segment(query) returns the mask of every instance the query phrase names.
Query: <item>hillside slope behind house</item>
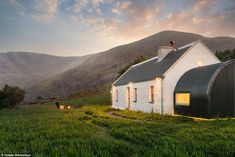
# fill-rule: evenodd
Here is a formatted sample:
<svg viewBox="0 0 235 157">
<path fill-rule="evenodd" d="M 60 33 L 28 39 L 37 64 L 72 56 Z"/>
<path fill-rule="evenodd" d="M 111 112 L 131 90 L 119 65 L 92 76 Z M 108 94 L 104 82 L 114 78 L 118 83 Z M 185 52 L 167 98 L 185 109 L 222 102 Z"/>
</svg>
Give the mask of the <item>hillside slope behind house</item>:
<svg viewBox="0 0 235 157">
<path fill-rule="evenodd" d="M 157 47 L 164 45 L 169 45 L 169 41 L 174 40 L 178 48 L 179 47 L 187 44 L 199 39 L 203 41 L 208 47 L 214 51 L 217 50 L 222 50 L 235 48 L 235 38 L 227 37 L 220 37 L 210 38 L 206 37 L 196 34 L 181 32 L 173 31 L 164 31 L 132 43 L 124 45 L 118 46 L 109 50 L 99 53 L 92 55 L 86 60 L 77 67 L 70 69 L 63 73 L 59 74 L 55 77 L 51 77 L 27 89 L 30 98 L 34 98 L 37 96 L 63 96 L 85 90 L 95 88 L 106 85 L 110 85 L 116 78 L 119 70 L 126 65 L 142 54 L 149 57 L 157 56 Z"/>
<path fill-rule="evenodd" d="M 62 57 L 54 56 L 43 54 L 24 52 L 9 52 L 5 53 L 0 53 L 0 87 L 7 83 L 7 84 L 19 86 L 25 88 L 31 86 L 40 81 L 53 76 L 54 75 L 64 72 L 69 69 L 79 66 L 88 56 L 80 57 Z"/>
</svg>

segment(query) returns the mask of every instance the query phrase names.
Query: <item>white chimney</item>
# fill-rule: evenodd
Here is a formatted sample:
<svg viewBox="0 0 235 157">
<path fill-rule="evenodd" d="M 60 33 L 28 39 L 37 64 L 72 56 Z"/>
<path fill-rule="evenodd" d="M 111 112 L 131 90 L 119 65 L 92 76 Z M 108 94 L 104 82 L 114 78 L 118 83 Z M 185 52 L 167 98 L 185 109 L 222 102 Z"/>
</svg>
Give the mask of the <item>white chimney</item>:
<svg viewBox="0 0 235 157">
<path fill-rule="evenodd" d="M 174 47 L 170 46 L 160 46 L 160 48 L 158 50 L 158 62 L 162 61 L 169 53 L 170 51 L 174 50 Z"/>
<path fill-rule="evenodd" d="M 158 62 L 162 61 L 169 53 L 170 52 L 173 50 L 177 50 L 176 49 L 175 41 L 170 41 L 170 45 L 172 46 L 160 46 L 160 48 L 158 50 Z"/>
</svg>

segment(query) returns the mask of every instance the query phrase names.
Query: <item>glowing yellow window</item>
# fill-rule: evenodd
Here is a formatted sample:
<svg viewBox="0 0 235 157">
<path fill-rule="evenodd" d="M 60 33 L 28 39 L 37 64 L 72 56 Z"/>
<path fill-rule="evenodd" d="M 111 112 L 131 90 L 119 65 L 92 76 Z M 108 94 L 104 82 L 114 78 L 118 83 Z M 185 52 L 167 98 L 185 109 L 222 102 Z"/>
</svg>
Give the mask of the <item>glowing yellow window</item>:
<svg viewBox="0 0 235 157">
<path fill-rule="evenodd" d="M 178 105 L 189 106 L 190 104 L 190 93 L 176 93 L 175 96 L 176 105 Z"/>
</svg>

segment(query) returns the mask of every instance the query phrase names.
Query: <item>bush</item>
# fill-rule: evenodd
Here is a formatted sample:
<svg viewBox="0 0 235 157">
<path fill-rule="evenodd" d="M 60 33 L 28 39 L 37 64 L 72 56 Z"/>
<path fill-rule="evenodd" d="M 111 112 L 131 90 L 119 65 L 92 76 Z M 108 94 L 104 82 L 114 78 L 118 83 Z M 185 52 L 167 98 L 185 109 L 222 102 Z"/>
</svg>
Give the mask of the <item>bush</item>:
<svg viewBox="0 0 235 157">
<path fill-rule="evenodd" d="M 222 61 L 227 61 L 228 60 L 235 59 L 235 49 L 227 49 L 223 51 L 216 51 L 216 54 L 214 55 L 218 56 L 216 57 Z"/>
<path fill-rule="evenodd" d="M 92 115 L 94 114 L 93 111 L 87 110 L 89 111 L 85 111 L 85 114 Z"/>
<path fill-rule="evenodd" d="M 5 108 L 15 108 L 17 104 L 18 105 L 21 101 L 22 102 L 24 98 L 25 92 L 24 90 L 18 87 L 12 86 L 10 86 L 6 84 L 0 92 L 0 109 Z"/>
</svg>

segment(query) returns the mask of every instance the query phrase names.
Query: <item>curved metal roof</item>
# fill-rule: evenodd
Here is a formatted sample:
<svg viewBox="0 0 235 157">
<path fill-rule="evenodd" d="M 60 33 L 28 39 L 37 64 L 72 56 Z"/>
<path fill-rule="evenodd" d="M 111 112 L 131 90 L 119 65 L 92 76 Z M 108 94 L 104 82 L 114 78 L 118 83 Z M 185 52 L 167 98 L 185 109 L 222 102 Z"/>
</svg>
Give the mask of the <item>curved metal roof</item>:
<svg viewBox="0 0 235 157">
<path fill-rule="evenodd" d="M 185 92 L 187 91 L 193 93 L 197 93 L 198 95 L 202 95 L 209 94 L 211 86 L 215 78 L 220 71 L 227 65 L 233 62 L 235 62 L 235 60 L 230 60 L 230 61 L 219 63 L 201 67 L 195 68 L 188 71 L 180 78 L 175 88 L 175 91 L 173 92 Z"/>
<path fill-rule="evenodd" d="M 127 84 L 130 82 L 141 82 L 150 80 L 163 76 L 164 73 L 181 57 L 192 45 L 192 44 L 182 48 L 175 51 L 171 51 L 162 61 L 158 62 L 158 58 L 156 57 L 144 62 L 143 63 L 132 66 L 131 68 L 113 84 L 114 86 L 118 86 Z"/>
</svg>

